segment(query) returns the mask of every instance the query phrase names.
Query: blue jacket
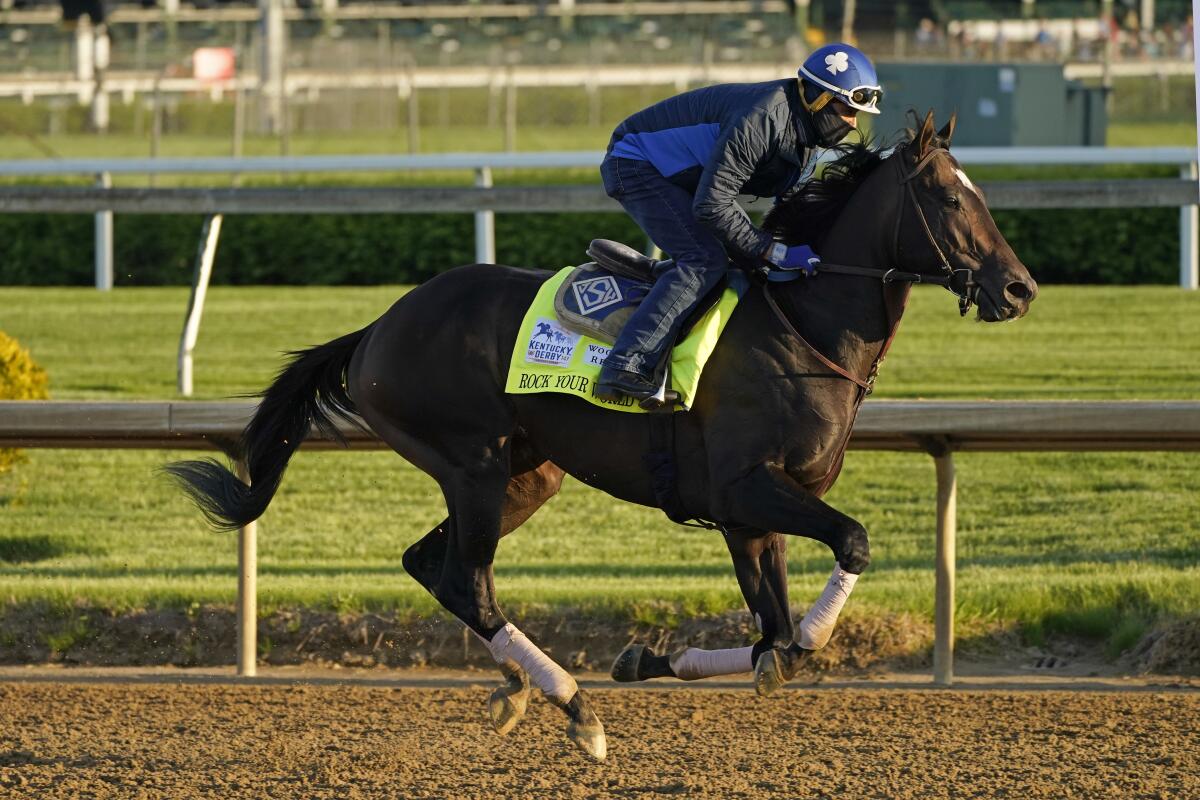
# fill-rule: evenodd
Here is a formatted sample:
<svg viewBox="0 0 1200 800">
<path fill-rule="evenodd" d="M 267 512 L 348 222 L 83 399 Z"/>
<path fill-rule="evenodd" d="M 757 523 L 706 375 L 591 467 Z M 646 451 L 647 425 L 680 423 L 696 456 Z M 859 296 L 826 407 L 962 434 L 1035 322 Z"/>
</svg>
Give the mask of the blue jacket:
<svg viewBox="0 0 1200 800">
<path fill-rule="evenodd" d="M 753 225 L 735 202 L 738 194 L 785 197 L 794 192 L 812 154 L 816 137 L 808 112 L 803 109 L 796 78 L 751 84 L 724 84 L 693 90 L 664 100 L 630 116 L 616 128 L 609 143 L 609 156 L 649 161 L 664 177 L 692 193 L 694 217 L 721 240 L 731 254 L 752 262 L 759 262 L 773 238 Z"/>
</svg>

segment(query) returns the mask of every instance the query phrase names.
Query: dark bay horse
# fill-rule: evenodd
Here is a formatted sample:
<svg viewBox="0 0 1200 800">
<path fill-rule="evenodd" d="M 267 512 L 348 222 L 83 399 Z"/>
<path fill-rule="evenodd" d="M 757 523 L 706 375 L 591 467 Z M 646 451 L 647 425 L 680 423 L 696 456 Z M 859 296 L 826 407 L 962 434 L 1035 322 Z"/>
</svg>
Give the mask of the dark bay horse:
<svg viewBox="0 0 1200 800">
<path fill-rule="evenodd" d="M 269 388 L 241 440 L 252 484 L 248 487 L 215 461 L 181 462 L 168 467 L 216 526 L 232 529 L 260 517 L 278 488 L 286 465 L 312 425 L 333 431 L 334 419 L 359 415 L 380 438 L 439 483 L 449 515 L 405 552 L 404 569 L 486 644 L 506 679 L 489 701 L 494 726 L 506 734 L 525 711 L 531 683 L 568 714 L 568 736 L 594 759 L 606 757 L 603 727 L 572 678 L 506 619 L 496 599 L 492 566 L 497 544 L 557 492 L 565 473 L 625 501 L 662 508 L 662 489 L 644 463 L 656 425 L 669 425 L 676 469 L 672 494 L 682 515 L 720 524 L 740 587 L 762 635 L 755 645 L 720 652 L 689 648 L 669 656 L 631 647 L 613 667 L 619 681 L 671 676 L 686 679 L 754 670 L 758 691 L 766 695 L 792 677 L 802 657 L 825 644 L 854 582 L 870 561 L 866 529 L 820 499 L 840 471 L 846 440 L 880 359 L 902 314 L 909 284 L 866 274 L 827 274 L 746 292 L 707 366 L 692 410 L 665 415 L 615 413 L 563 395 L 506 395 L 506 372 L 525 311 L 548 272 L 475 264 L 445 272 L 409 292 L 372 325 L 296 355 Z M 954 120 L 935 133 L 932 115 L 891 156 L 862 145 L 847 148 L 822 179 L 769 215 L 765 226 L 789 243 L 808 242 L 831 264 L 900 269 L 932 278 L 952 274 L 951 289 L 978 304 L 978 319 L 992 321 L 1020 318 L 1036 295 L 1037 286 L 998 231 L 979 192 L 947 150 Z M 836 562 L 825 591 L 797 626 L 790 615 L 784 546 L 788 536 L 805 536 L 828 545 Z"/>
</svg>

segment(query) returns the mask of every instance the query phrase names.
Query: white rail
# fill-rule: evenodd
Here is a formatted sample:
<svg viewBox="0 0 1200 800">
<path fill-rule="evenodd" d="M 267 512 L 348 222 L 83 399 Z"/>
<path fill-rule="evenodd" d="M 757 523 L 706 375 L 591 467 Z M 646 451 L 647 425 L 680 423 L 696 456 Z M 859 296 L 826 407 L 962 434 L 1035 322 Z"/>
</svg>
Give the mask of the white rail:
<svg viewBox="0 0 1200 800">
<path fill-rule="evenodd" d="M 870 401 L 865 403 L 850 440 L 851 449 L 926 452 L 935 459 L 937 484 L 934 683 L 947 686 L 953 682 L 956 485 L 953 457 L 955 451 L 1017 452 L 1025 451 L 1200 451 L 1200 401 L 1142 402 L 985 402 Z M 119 449 L 142 448 L 186 449 L 211 448 L 231 450 L 256 408 L 253 402 L 92 402 L 0 401 L 0 446 L 73 449 L 90 448 Z M 256 659 L 256 549 L 254 522 L 238 532 L 238 675 L 254 675 Z M 339 427 L 351 448 L 386 449 L 382 442 L 366 430 L 340 422 Z M 337 446 L 314 429 L 304 447 L 331 448 Z M 243 462 L 237 461 L 238 477 L 248 480 Z"/>
<path fill-rule="evenodd" d="M 473 170 L 477 187 L 490 185 L 492 169 L 596 168 L 604 156 L 602 151 L 560 151 L 531 153 L 463 153 L 420 155 L 347 155 L 284 157 L 206 157 L 107 159 L 36 159 L 0 161 L 0 177 L 95 175 L 102 181 L 111 175 L 216 174 L 274 173 L 288 175 L 325 172 L 392 172 L 450 170 Z M 964 165 L 1104 165 L 1108 164 L 1167 165 L 1178 166 L 1182 178 L 1195 181 L 1197 152 L 1189 147 L 1111 148 L 1071 147 L 960 147 L 953 152 Z M 1195 204 L 1180 206 L 1180 286 L 1195 290 L 1200 282 L 1200 256 L 1196 253 L 1200 235 L 1200 218 Z M 475 211 L 476 260 L 485 264 L 495 260 L 494 212 L 488 209 Z M 99 276 L 110 274 L 112 262 L 102 265 L 99 260 L 111 251 L 111 227 L 97 214 L 97 286 L 104 289 Z"/>
<path fill-rule="evenodd" d="M 423 66 L 418 70 L 409 69 L 289 70 L 283 79 L 284 91 L 288 96 L 316 97 L 320 92 L 350 89 L 394 90 L 403 99 L 415 89 L 490 88 L 495 91 L 506 87 L 529 88 L 541 87 L 588 88 L 611 86 L 669 85 L 681 91 L 694 86 L 725 82 L 747 82 L 771 80 L 794 73 L 795 65 L 790 63 L 703 63 L 518 65 L 499 69 L 491 65 Z M 122 96 L 129 103 L 137 94 L 162 93 L 208 94 L 217 99 L 240 88 L 249 92 L 260 87 L 260 76 L 253 70 L 243 71 L 239 78 L 221 82 L 204 81 L 191 77 L 164 77 L 155 70 L 114 70 L 104 74 L 102 93 Z M 0 97 L 16 97 L 27 103 L 38 97 L 75 97 L 86 104 L 97 90 L 96 81 L 61 73 L 21 75 L 0 73 Z M 1161 77 L 1195 74 L 1191 60 L 1117 62 L 1111 65 L 1109 74 L 1119 77 Z M 1097 78 L 1104 74 L 1103 63 L 1064 64 L 1064 74 L 1068 79 Z"/>
</svg>

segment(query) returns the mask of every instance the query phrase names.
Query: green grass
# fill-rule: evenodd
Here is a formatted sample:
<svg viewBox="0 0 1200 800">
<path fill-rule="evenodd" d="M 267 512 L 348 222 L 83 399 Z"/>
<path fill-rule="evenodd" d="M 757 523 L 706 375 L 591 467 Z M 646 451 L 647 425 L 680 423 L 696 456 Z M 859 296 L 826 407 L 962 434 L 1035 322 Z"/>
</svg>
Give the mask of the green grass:
<svg viewBox="0 0 1200 800">
<path fill-rule="evenodd" d="M 963 619 L 1019 624 L 1033 641 L 1047 632 L 1068 631 L 1127 639 L 1150 620 L 1194 614 L 1200 607 L 1200 550 L 1194 541 L 1200 512 L 1196 454 L 959 454 L 959 614 Z M 177 454 L 162 451 L 29 451 L 29 461 L 0 481 L 0 560 L 0 600 L 90 601 L 115 608 L 231 601 L 235 592 L 235 537 L 207 531 L 193 508 L 154 469 Z M 1200 297 L 1172 288 L 1078 288 L 1046 287 L 1027 319 L 1011 325 L 984 326 L 958 319 L 952 298 L 941 290 L 918 289 L 879 383 L 879 398 L 1196 399 L 1200 378 Z M 434 606 L 399 567 L 400 553 L 445 514 L 435 483 L 390 453 L 300 453 L 260 527 L 260 591 L 265 607 L 302 604 L 337 609 L 390 608 L 426 612 Z M 570 480 L 561 495 L 500 546 L 496 578 L 503 602 L 512 609 L 560 603 L 637 619 L 660 619 L 742 605 L 720 536 L 670 525 L 658 512 L 617 502 Z M 174 396 L 174 359 L 187 291 L 179 289 L 121 289 L 105 295 L 88 289 L 1 289 L 0 326 L 23 342 L 50 372 L 53 397 L 96 399 L 169 398 Z M 217 288 L 211 292 L 195 361 L 198 398 L 217 398 L 258 390 L 278 368 L 280 351 L 323 341 L 374 319 L 403 291 L 398 288 Z M 875 561 L 850 604 L 856 614 L 876 610 L 932 614 L 934 475 L 927 456 L 853 451 L 830 501 L 869 527 Z M 802 606 L 818 592 L 833 562 L 823 546 L 798 538 L 790 548 L 794 601 Z"/>
<path fill-rule="evenodd" d="M 408 143 L 405 130 L 395 131 L 330 132 L 292 135 L 288 143 L 288 155 L 408 153 Z M 522 126 L 517 130 L 516 149 L 522 152 L 570 150 L 602 151 L 619 117 L 598 126 L 576 125 Z M 62 157 L 148 157 L 150 153 L 147 137 L 118 133 L 102 135 L 76 133 L 37 137 L 38 141 Z M 1108 146 L 1184 146 L 1196 144 L 1196 123 L 1185 116 L 1177 120 L 1141 122 L 1113 121 L 1109 124 L 1107 142 Z M 420 136 L 420 152 L 424 154 L 458 152 L 500 152 L 505 148 L 503 130 L 482 125 L 453 125 L 445 127 L 423 127 Z M 232 152 L 229 137 L 217 135 L 172 134 L 162 137 L 159 152 L 161 157 L 208 156 L 229 156 Z M 26 137 L 0 132 L 0 149 L 6 159 L 46 158 L 46 154 Z M 244 143 L 243 156 L 274 156 L 282 154 L 280 140 L 273 137 L 247 136 Z"/>
<path fill-rule="evenodd" d="M 1107 146 L 1195 146 L 1197 139 L 1196 124 L 1194 119 L 1190 120 L 1184 120 L 1164 122 L 1110 122 L 1108 130 Z"/>
</svg>

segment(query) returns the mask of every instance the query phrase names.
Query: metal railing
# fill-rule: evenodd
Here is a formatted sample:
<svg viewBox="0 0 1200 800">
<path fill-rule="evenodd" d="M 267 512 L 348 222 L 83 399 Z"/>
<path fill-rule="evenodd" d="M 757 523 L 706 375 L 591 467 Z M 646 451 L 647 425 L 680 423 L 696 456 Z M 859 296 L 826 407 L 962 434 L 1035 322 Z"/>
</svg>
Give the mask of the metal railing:
<svg viewBox="0 0 1200 800">
<path fill-rule="evenodd" d="M 1084 451 L 1200 451 L 1200 401 L 1038 402 L 951 402 L 870 400 L 863 406 L 849 443 L 852 449 L 925 452 L 935 459 L 937 481 L 934 682 L 944 686 L 953 682 L 957 488 L 953 452 Z M 233 450 L 256 405 L 250 402 L 7 402 L 0 402 L 0 447 L 133 449 L 137 448 Z M 257 580 L 256 526 L 253 522 L 238 531 L 237 667 L 239 676 L 256 674 Z M 339 422 L 349 448 L 387 450 L 387 446 L 367 430 Z M 314 429 L 304 447 L 329 449 L 337 446 Z M 235 467 L 244 481 L 247 477 L 245 464 L 239 461 Z"/>
<path fill-rule="evenodd" d="M 0 189 L 0 211 L 54 211 L 78 213 L 92 210 L 90 204 L 102 205 L 104 196 L 124 203 L 127 211 L 139 210 L 127 189 L 105 189 L 112 175 L 221 174 L 273 173 L 283 175 L 337 172 L 398 172 L 448 170 L 472 170 L 478 192 L 460 189 L 429 189 L 422 192 L 361 189 L 338 190 L 337 210 L 382 213 L 442 211 L 474 211 L 476 215 L 476 260 L 486 263 L 494 260 L 495 247 L 490 219 L 494 211 L 616 210 L 614 206 L 590 187 L 555 187 L 552 202 L 541 203 L 515 187 L 492 188 L 493 169 L 597 168 L 604 155 L 599 151 L 527 153 L 464 153 L 425 155 L 372 155 L 222 158 L 44 159 L 0 161 L 0 177 L 97 175 L 100 194 L 54 193 L 48 189 Z M 1166 182 L 1137 186 L 1134 181 L 1098 183 L 1060 181 L 1040 186 L 1056 196 L 1047 198 L 1005 186 L 1010 198 L 992 197 L 993 207 L 1014 205 L 1066 208 L 1109 207 L 1128 206 L 1163 205 L 1180 207 L 1180 285 L 1196 289 L 1200 227 L 1197 211 L 1200 192 L 1186 193 Z M 1055 147 L 961 147 L 953 151 L 963 165 L 1169 165 L 1179 167 L 1181 180 L 1196 182 L 1196 150 L 1187 147 L 1119 148 Z M 240 201 L 264 190 L 175 190 L 173 206 L 154 209 L 162 213 L 280 213 L 292 205 L 276 201 L 279 195 L 264 195 L 259 205 Z M 97 288 L 111 287 L 111 242 L 100 230 L 112 208 L 97 208 Z M 295 190 L 290 199 L 318 196 L 311 190 Z M 138 195 L 161 202 L 173 195 Z M 309 206 L 303 213 L 325 211 L 322 207 Z M 542 186 L 536 191 L 544 197 L 549 190 Z M 355 197 L 363 202 L 346 204 Z"/>
<path fill-rule="evenodd" d="M 178 387 L 183 396 L 191 396 L 193 351 L 196 342 L 222 218 L 224 213 L 474 213 L 477 263 L 495 263 L 494 213 L 507 212 L 619 211 L 619 206 L 596 185 L 556 186 L 493 186 L 493 169 L 597 168 L 604 155 L 600 151 L 571 152 L 222 158 L 86 159 L 0 161 L 0 177 L 97 175 L 97 187 L 0 186 L 0 212 L 94 213 L 95 217 L 95 284 L 101 291 L 113 288 L 113 213 L 199 213 L 207 216 L 198 248 L 192 291 L 178 355 Z M 1200 281 L 1200 220 L 1196 151 L 1185 147 L 1129 148 L 1043 147 L 1028 148 L 962 147 L 953 152 L 963 165 L 1092 165 L 1115 164 L 1168 165 L 1179 166 L 1181 178 L 1060 181 L 1008 181 L 983 184 L 992 208 L 1077 208 L 1176 207 L 1180 209 L 1180 287 L 1195 289 Z M 469 170 L 475 173 L 474 187 L 390 188 L 112 188 L 112 175 L 374 172 Z M 762 209 L 769 201 L 742 198 L 749 209 Z"/>
</svg>

